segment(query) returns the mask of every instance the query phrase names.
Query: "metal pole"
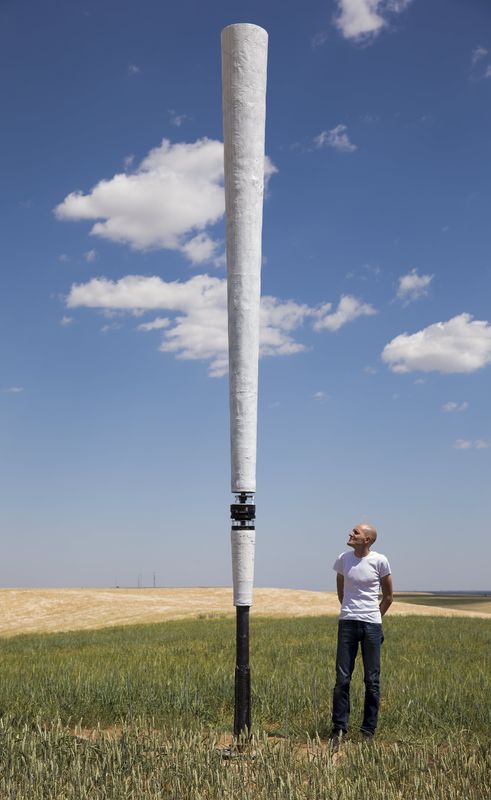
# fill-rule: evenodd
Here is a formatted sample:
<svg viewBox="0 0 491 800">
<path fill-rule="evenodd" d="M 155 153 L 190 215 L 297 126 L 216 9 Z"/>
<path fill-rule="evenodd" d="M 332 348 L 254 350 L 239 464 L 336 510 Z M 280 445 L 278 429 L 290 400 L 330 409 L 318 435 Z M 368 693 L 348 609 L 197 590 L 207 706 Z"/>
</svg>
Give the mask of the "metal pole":
<svg viewBox="0 0 491 800">
<path fill-rule="evenodd" d="M 235 680 L 234 736 L 239 737 L 251 730 L 251 681 L 249 661 L 249 606 L 236 607 L 236 657 Z"/>
</svg>

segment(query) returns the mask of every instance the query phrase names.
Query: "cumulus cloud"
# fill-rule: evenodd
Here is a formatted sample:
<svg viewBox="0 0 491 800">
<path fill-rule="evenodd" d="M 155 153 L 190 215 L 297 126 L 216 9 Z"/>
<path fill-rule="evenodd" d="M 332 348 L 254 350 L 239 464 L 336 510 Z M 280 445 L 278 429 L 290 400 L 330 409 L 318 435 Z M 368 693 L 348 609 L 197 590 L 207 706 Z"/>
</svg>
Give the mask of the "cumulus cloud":
<svg viewBox="0 0 491 800">
<path fill-rule="evenodd" d="M 178 114 L 174 109 L 169 109 L 168 114 L 169 112 L 170 118 L 171 123 L 176 127 L 180 127 L 184 121 L 189 117 L 184 114 Z"/>
<path fill-rule="evenodd" d="M 386 345 L 382 353 L 382 358 L 394 372 L 405 373 L 416 370 L 425 372 L 436 371 L 443 373 L 468 373 L 473 372 L 491 363 L 491 326 L 487 321 L 475 320 L 469 313 L 463 313 L 445 322 L 437 322 L 413 334 L 404 333 L 396 337 Z"/>
<path fill-rule="evenodd" d="M 128 74 L 131 75 L 141 74 L 141 69 L 139 66 L 132 64 L 131 63 L 128 67 Z"/>
<path fill-rule="evenodd" d="M 320 31 L 313 36 L 311 40 L 311 45 L 313 49 L 316 49 L 323 46 L 329 38 L 327 31 Z"/>
<path fill-rule="evenodd" d="M 145 323 L 140 324 L 137 329 L 139 331 L 146 331 L 157 330 L 161 329 L 166 328 L 170 325 L 170 319 L 168 318 L 157 317 L 152 321 Z"/>
<path fill-rule="evenodd" d="M 488 50 L 482 46 L 478 46 L 472 51 L 471 62 L 474 67 L 479 61 L 480 61 L 488 55 Z"/>
<path fill-rule="evenodd" d="M 449 401 L 442 405 L 442 411 L 447 413 L 458 412 L 466 411 L 469 405 L 467 401 L 464 401 L 460 403 L 453 401 Z"/>
<path fill-rule="evenodd" d="M 472 52 L 471 57 L 471 78 L 475 80 L 487 79 L 491 77 L 491 63 L 484 67 L 483 61 L 484 59 L 488 60 L 489 50 L 482 46 L 476 46 Z"/>
<path fill-rule="evenodd" d="M 347 126 L 343 124 L 340 124 L 328 131 L 322 131 L 319 135 L 314 138 L 313 142 L 316 149 L 321 149 L 325 147 L 330 147 L 340 152 L 353 152 L 357 150 L 357 146 L 350 141 L 347 132 Z"/>
<path fill-rule="evenodd" d="M 353 296 L 349 295 L 343 295 L 340 300 L 338 307 L 335 312 L 329 313 L 332 304 L 324 304 L 318 313 L 318 318 L 314 324 L 314 329 L 319 331 L 325 329 L 332 331 L 336 331 L 347 323 L 361 316 L 370 316 L 377 313 L 375 308 Z"/>
<path fill-rule="evenodd" d="M 214 240 L 206 233 L 200 233 L 190 239 L 182 245 L 181 250 L 193 264 L 199 264 L 205 262 L 213 261 L 217 263 L 221 261 L 221 256 L 217 254 L 218 242 Z"/>
<path fill-rule="evenodd" d="M 223 180 L 223 142 L 204 138 L 192 143 L 172 143 L 165 138 L 159 147 L 154 148 L 131 173 L 120 173 L 107 180 L 102 180 L 86 194 L 80 191 L 71 192 L 53 211 L 59 220 L 97 220 L 91 229 L 91 234 L 128 245 L 137 250 L 162 248 L 180 251 L 195 264 L 217 259 L 217 244 L 205 230 L 222 219 L 225 210 Z M 265 181 L 278 170 L 267 157 L 265 163 Z"/>
<path fill-rule="evenodd" d="M 365 282 L 371 280 L 379 281 L 382 270 L 378 265 L 370 264 L 365 264 L 359 269 L 351 270 L 345 274 L 346 279 L 350 280 L 357 279 Z"/>
<path fill-rule="evenodd" d="M 224 375 L 228 366 L 228 342 L 226 280 L 200 274 L 184 282 L 167 282 L 157 277 L 128 276 L 117 282 L 100 279 L 94 279 L 85 284 L 73 286 L 67 300 L 68 307 L 84 306 L 132 311 L 163 309 L 177 313 L 172 325 L 166 327 L 160 349 L 164 352 L 173 352 L 179 359 L 206 360 L 210 362 L 210 374 L 214 376 Z M 261 355 L 285 355 L 302 351 L 305 347 L 293 339 L 291 334 L 313 310 L 308 307 L 291 302 L 282 303 L 273 297 L 263 297 L 261 311 Z M 150 330 L 140 325 L 140 330 Z"/>
<path fill-rule="evenodd" d="M 472 442 L 469 440 L 461 439 L 457 439 L 454 445 L 455 449 L 464 450 L 470 449 L 472 446 Z"/>
<path fill-rule="evenodd" d="M 72 192 L 55 209 L 56 217 L 66 220 L 100 220 L 93 225 L 91 233 L 111 240 L 128 244 L 136 249 L 157 248 L 182 249 L 189 235 L 217 222 L 224 214 L 223 169 L 223 146 L 221 142 L 203 139 L 191 144 L 183 143 L 173 144 L 165 138 L 160 146 L 151 151 L 132 174 L 117 174 L 108 180 L 101 180 L 89 193 Z"/>
<path fill-rule="evenodd" d="M 338 12 L 334 19 L 334 23 L 344 38 L 357 41 L 375 37 L 388 26 L 391 15 L 402 13 L 410 4 L 413 0 L 337 0 Z"/>
<path fill-rule="evenodd" d="M 172 319 L 158 317 L 151 322 L 139 324 L 138 330 L 147 331 L 162 328 L 163 335 L 160 351 L 173 353 L 180 359 L 208 361 L 211 376 L 224 375 L 228 367 L 228 338 L 226 280 L 202 274 L 185 281 L 166 282 L 159 277 L 127 276 L 115 282 L 104 278 L 95 278 L 83 284 L 74 284 L 66 300 L 67 308 L 86 307 L 112 312 L 140 313 L 150 311 L 164 310 L 174 314 Z M 347 322 L 364 313 L 376 313 L 360 309 L 372 308 L 354 298 L 342 298 L 336 312 L 329 314 L 331 304 L 314 307 L 292 301 L 283 301 L 271 296 L 263 296 L 261 300 L 260 319 L 260 356 L 291 355 L 305 350 L 306 346 L 295 339 L 294 335 L 308 319 L 316 330 L 336 330 Z"/>
<path fill-rule="evenodd" d="M 429 286 L 434 276 L 432 275 L 419 275 L 415 268 L 406 275 L 399 277 L 399 284 L 397 292 L 397 298 L 403 301 L 406 305 L 427 295 Z"/>
<path fill-rule="evenodd" d="M 69 316 L 64 315 L 60 321 L 60 324 L 63 326 L 67 326 L 73 323 L 73 318 Z"/>
<path fill-rule="evenodd" d="M 97 256 L 95 249 L 91 249 L 91 250 L 85 252 L 84 255 L 84 259 L 87 263 L 91 263 L 95 261 Z"/>
<path fill-rule="evenodd" d="M 0 391 L 5 394 L 16 394 L 20 393 L 24 391 L 23 387 L 15 386 L 5 388 Z"/>
<path fill-rule="evenodd" d="M 261 355 L 290 355 L 306 350 L 305 345 L 295 341 L 291 335 L 293 331 L 301 327 L 304 321 L 316 313 L 314 309 L 305 304 L 300 304 L 293 301 L 283 301 L 271 296 L 263 296 L 261 300 L 260 317 L 260 349 Z"/>
<path fill-rule="evenodd" d="M 490 442 L 481 439 L 475 440 L 457 439 L 454 444 L 454 448 L 459 450 L 482 449 L 486 449 L 490 447 Z"/>
</svg>

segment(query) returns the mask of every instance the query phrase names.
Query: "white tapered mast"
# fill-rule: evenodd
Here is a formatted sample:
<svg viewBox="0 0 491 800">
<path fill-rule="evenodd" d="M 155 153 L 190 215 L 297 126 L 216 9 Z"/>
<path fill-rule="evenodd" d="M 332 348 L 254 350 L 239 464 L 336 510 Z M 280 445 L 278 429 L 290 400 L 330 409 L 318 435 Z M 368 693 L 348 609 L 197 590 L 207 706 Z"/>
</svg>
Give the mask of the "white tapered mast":
<svg viewBox="0 0 491 800">
<path fill-rule="evenodd" d="M 229 366 L 231 453 L 231 490 L 238 495 L 246 495 L 250 503 L 256 490 L 256 452 L 260 295 L 261 245 L 264 181 L 266 79 L 268 34 L 262 28 L 251 24 L 234 24 L 222 31 L 222 69 L 227 240 Z M 252 606 L 252 594 L 254 551 L 254 528 L 233 526 L 232 541 L 234 584 L 234 605 Z"/>
<path fill-rule="evenodd" d="M 238 737 L 251 729 L 249 649 L 249 609 L 252 604 L 254 567 L 257 414 L 261 251 L 264 180 L 266 79 L 268 34 L 261 27 L 249 24 L 234 24 L 222 30 L 222 77 L 224 136 L 224 152 L 227 240 L 229 365 L 230 429 L 231 439 L 231 488 L 236 497 L 231 509 L 232 527 L 231 533 L 234 601 L 237 621 L 234 734 Z"/>
</svg>

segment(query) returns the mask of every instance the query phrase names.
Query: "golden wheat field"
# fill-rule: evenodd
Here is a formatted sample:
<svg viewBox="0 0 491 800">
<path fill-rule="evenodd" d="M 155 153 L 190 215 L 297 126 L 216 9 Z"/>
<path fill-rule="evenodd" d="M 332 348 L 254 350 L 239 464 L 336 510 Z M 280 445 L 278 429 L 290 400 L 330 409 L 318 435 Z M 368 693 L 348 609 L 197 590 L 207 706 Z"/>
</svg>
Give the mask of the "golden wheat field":
<svg viewBox="0 0 491 800">
<path fill-rule="evenodd" d="M 210 616 L 233 615 L 232 593 L 229 587 L 205 588 L 38 588 L 0 589 L 0 635 L 6 636 L 25 633 L 85 630 L 115 626 Z M 291 617 L 334 615 L 338 613 L 339 604 L 335 593 L 272 588 L 255 589 L 253 613 L 258 616 Z M 451 617 L 471 616 L 489 618 L 490 614 L 404 603 L 395 601 L 390 610 L 390 615 L 425 615 Z"/>
</svg>

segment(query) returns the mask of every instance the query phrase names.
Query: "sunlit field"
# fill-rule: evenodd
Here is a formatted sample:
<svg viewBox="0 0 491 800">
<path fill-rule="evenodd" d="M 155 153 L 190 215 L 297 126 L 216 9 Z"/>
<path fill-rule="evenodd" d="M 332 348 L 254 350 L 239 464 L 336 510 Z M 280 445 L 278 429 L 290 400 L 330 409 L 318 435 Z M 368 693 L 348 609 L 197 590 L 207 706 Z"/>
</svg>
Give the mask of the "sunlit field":
<svg viewBox="0 0 491 800">
<path fill-rule="evenodd" d="M 400 603 L 410 603 L 413 607 L 415 604 L 426 608 L 439 609 L 443 608 L 464 611 L 470 614 L 475 613 L 484 613 L 491 614 L 491 592 L 473 593 L 466 594 L 464 593 L 398 593 L 396 595 L 396 600 Z"/>
<path fill-rule="evenodd" d="M 0 798 L 25 798 L 198 798 L 374 798 L 488 798 L 490 703 L 489 622 L 478 618 L 388 617 L 384 625 L 382 705 L 378 736 L 372 746 L 361 741 L 357 732 L 362 710 L 362 676 L 359 664 L 354 677 L 350 736 L 334 759 L 327 746 L 337 623 L 333 617 L 294 619 L 252 619 L 253 719 L 254 741 L 242 757 L 226 762 L 220 755 L 220 746 L 229 741 L 233 714 L 234 621 L 229 619 L 203 619 L 84 632 L 14 637 L 2 640 L 0 696 Z"/>
<path fill-rule="evenodd" d="M 121 588 L 0 589 L 0 636 L 33 633 L 49 633 L 153 623 L 171 620 L 195 619 L 198 614 L 209 616 L 235 616 L 231 587 L 143 588 L 119 587 Z M 327 592 L 257 587 L 254 591 L 254 617 L 273 617 L 338 616 L 339 602 L 335 592 Z M 462 595 L 445 597 L 420 593 L 396 595 L 390 610 L 391 617 L 400 615 L 465 616 L 483 616 L 491 611 L 491 597 L 473 597 L 472 602 L 484 602 L 483 609 L 475 609 L 467 605 L 462 607 Z"/>
</svg>

